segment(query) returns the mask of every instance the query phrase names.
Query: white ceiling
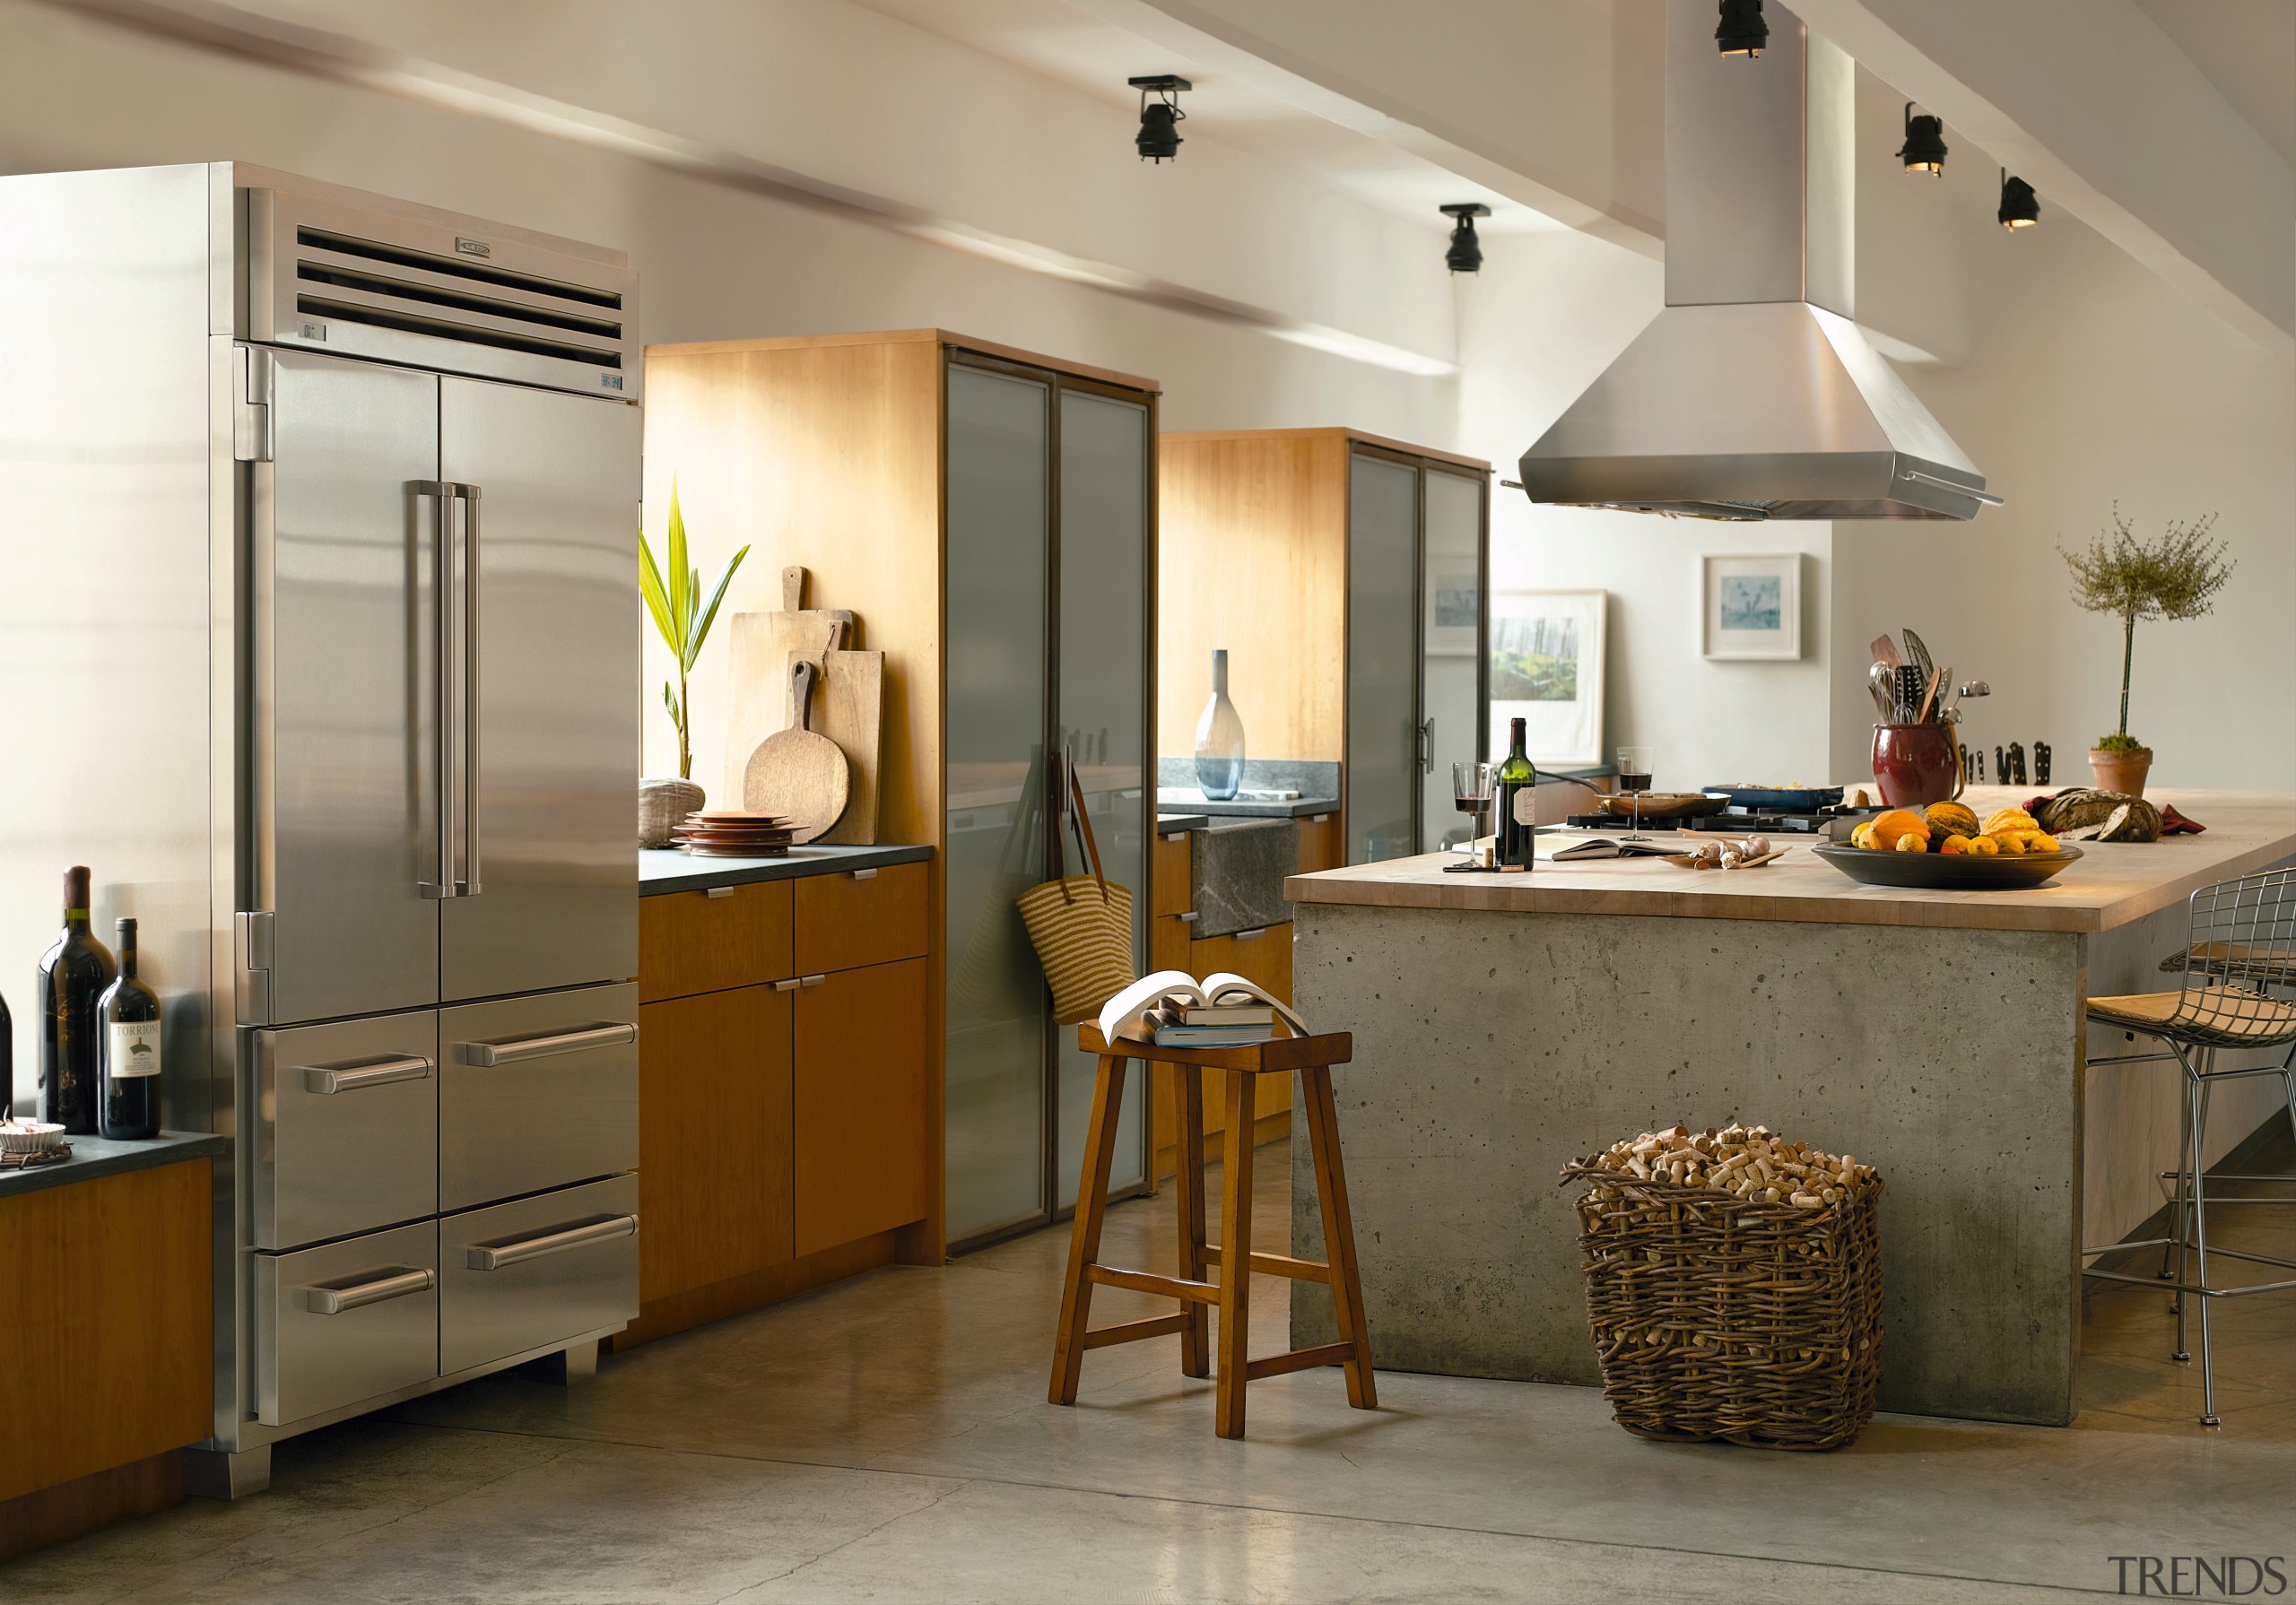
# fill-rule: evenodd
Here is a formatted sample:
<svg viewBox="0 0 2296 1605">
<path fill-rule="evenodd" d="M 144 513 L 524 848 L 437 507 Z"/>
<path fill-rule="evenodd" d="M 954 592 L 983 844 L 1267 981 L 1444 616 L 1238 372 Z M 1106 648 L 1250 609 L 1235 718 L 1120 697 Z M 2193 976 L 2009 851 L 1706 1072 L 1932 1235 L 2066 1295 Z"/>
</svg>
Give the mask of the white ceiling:
<svg viewBox="0 0 2296 1605">
<path fill-rule="evenodd" d="M 1309 170 L 1322 182 L 1436 231 L 1448 231 L 1452 223 L 1437 210 L 1442 204 L 1479 201 L 1493 208 L 1493 216 L 1478 226 L 1485 233 L 1530 232 L 1561 227 L 1545 215 L 1434 163 L 1259 88 L 1059 0 L 855 0 L 856 4 L 1072 85 L 1115 103 L 1135 104 L 1138 92 L 1126 84 L 1129 77 L 1174 72 L 1198 86 L 1180 96 L 1183 139 L 1209 139 Z"/>
<path fill-rule="evenodd" d="M 2292 167 L 2296 167 L 2296 4 L 2290 0 L 2136 0 L 2139 6 L 2170 38 L 2231 105 Z"/>
</svg>

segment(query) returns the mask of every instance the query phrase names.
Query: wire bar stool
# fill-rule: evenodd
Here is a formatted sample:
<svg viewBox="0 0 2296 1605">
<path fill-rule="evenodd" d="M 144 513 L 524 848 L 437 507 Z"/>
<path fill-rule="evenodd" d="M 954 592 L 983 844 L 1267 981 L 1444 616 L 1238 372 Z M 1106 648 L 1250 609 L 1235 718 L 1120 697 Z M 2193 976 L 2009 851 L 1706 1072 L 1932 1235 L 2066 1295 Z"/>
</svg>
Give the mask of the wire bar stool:
<svg viewBox="0 0 2296 1605">
<path fill-rule="evenodd" d="M 2082 1248 L 2083 1260 L 2133 1248 L 2161 1247 L 2163 1272 L 2148 1278 L 2083 1264 L 2084 1277 L 2141 1285 L 2169 1281 L 2177 1321 L 2176 1360 L 2187 1361 L 2187 1300 L 2198 1305 L 2204 1384 L 2202 1426 L 2222 1425 L 2214 1406 L 2209 1306 L 2213 1299 L 2296 1289 L 2296 1277 L 2225 1288 L 2209 1286 L 2211 1256 L 2296 1271 L 2296 1261 L 2209 1246 L 2205 1214 L 2211 1204 L 2291 1203 L 2292 1197 L 2208 1199 L 2207 1188 L 2224 1182 L 2296 1184 L 2296 1176 L 2206 1176 L 2204 1164 L 2211 1090 L 2218 1082 L 2258 1076 L 2280 1078 L 2292 1126 L 2296 1126 L 2296 1002 L 2270 995 L 2269 989 L 2296 987 L 2296 870 L 2277 870 L 2222 881 L 2197 890 L 2188 898 L 2187 942 L 2161 968 L 2182 973 L 2179 991 L 2090 998 L 2086 1011 L 2092 1021 L 2161 1040 L 2166 1052 L 2089 1057 L 2089 1066 L 2174 1061 L 2184 1074 L 2178 1167 L 2162 1177 L 2173 1181 L 2169 1236 Z M 2218 1050 L 2261 1051 L 2287 1047 L 2280 1063 L 2219 1069 Z"/>
</svg>

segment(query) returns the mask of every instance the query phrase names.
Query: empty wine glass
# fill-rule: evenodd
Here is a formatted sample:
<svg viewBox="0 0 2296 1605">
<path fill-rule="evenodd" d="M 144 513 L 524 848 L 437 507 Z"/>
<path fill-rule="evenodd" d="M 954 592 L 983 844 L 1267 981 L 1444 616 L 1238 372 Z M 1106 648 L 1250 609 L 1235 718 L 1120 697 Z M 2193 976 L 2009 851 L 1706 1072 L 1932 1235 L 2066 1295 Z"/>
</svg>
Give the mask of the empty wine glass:
<svg viewBox="0 0 2296 1605">
<path fill-rule="evenodd" d="M 1620 789 L 1633 796 L 1632 827 L 1626 840 L 1638 842 L 1648 840 L 1640 831 L 1639 807 L 1642 795 L 1652 787 L 1652 749 L 1646 747 L 1622 747 L 1617 750 L 1617 782 Z"/>
<path fill-rule="evenodd" d="M 1471 855 L 1476 839 L 1492 832 L 1491 814 L 1496 786 L 1497 765 L 1482 761 L 1459 761 L 1453 764 L 1455 804 L 1460 812 L 1469 815 L 1473 822 L 1468 846 Z"/>
</svg>

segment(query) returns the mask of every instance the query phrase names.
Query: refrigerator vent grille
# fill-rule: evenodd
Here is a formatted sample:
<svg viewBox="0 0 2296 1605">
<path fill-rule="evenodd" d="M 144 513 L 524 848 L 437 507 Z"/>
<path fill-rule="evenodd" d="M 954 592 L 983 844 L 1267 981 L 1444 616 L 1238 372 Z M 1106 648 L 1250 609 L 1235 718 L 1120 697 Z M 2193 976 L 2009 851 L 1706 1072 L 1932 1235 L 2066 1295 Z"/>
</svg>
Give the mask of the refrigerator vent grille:
<svg viewBox="0 0 2296 1605">
<path fill-rule="evenodd" d="M 296 310 L 301 314 L 615 369 L 624 367 L 622 296 L 614 291 L 544 278 L 500 266 L 305 226 L 296 229 Z"/>
</svg>

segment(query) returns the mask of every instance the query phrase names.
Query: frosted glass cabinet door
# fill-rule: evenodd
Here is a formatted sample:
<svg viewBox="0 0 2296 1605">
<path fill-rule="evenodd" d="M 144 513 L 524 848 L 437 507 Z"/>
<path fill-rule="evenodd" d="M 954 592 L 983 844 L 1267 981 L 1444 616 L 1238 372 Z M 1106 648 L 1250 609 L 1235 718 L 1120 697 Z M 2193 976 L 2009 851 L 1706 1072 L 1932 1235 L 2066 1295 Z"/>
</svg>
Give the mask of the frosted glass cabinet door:
<svg viewBox="0 0 2296 1605">
<path fill-rule="evenodd" d="M 1422 719 L 1426 722 L 1433 769 L 1422 772 L 1420 852 L 1436 852 L 1448 842 L 1464 841 L 1472 827 L 1470 817 L 1457 812 L 1451 788 L 1453 763 L 1478 759 L 1483 724 L 1480 670 L 1482 664 L 1483 480 L 1429 467 L 1424 473 Z"/>
<path fill-rule="evenodd" d="M 1352 864 L 1408 855 L 1416 851 L 1413 805 L 1420 785 L 1417 614 L 1419 473 L 1416 468 L 1358 453 L 1351 457 L 1348 552 L 1348 674 L 1344 785 L 1347 861 Z"/>
<path fill-rule="evenodd" d="M 1109 880 L 1134 890 L 1134 958 L 1138 966 L 1145 957 L 1145 843 L 1148 826 L 1144 597 L 1148 585 L 1149 414 L 1146 406 L 1065 389 L 1060 400 L 1058 731 L 1074 755 L 1087 797 L 1088 815 Z M 1057 1136 L 1054 1171 L 1058 1208 L 1075 1202 L 1096 1074 L 1096 1058 L 1080 1052 L 1073 1027 L 1057 1030 Z M 1128 1075 L 1110 1180 L 1111 1192 L 1131 1187 L 1144 1180 L 1143 1133 L 1147 1078 L 1136 1065 Z"/>
<path fill-rule="evenodd" d="M 946 836 L 946 1197 L 948 1236 L 958 1240 L 1043 1213 L 1045 984 L 1013 899 L 1043 875 L 1040 820 L 1046 672 L 1049 385 L 952 364 L 947 370 L 946 757 L 948 776 Z"/>
</svg>

